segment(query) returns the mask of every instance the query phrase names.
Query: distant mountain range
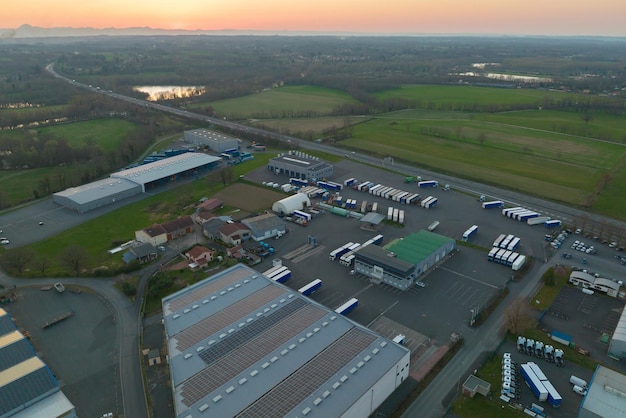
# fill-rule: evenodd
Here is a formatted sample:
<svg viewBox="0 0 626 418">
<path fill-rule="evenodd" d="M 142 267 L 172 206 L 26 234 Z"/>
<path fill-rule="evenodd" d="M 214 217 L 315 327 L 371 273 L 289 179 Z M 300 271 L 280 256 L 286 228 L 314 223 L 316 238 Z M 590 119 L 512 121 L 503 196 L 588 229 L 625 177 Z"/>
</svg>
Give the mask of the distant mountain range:
<svg viewBox="0 0 626 418">
<path fill-rule="evenodd" d="M 33 26 L 25 24 L 16 29 L 0 29 L 0 39 L 35 38 L 68 37 L 118 36 L 162 36 L 191 35 L 218 35 L 222 36 L 231 35 L 247 35 L 266 36 L 277 35 L 308 36 L 332 35 L 334 34 L 310 31 L 295 32 L 289 31 L 233 30 L 228 29 L 218 30 L 180 30 L 156 29 L 148 27 L 114 28 L 97 28 L 85 27 L 81 28 L 65 27 L 46 28 Z M 333 35 L 368 35 L 363 33 L 337 33 Z"/>
</svg>

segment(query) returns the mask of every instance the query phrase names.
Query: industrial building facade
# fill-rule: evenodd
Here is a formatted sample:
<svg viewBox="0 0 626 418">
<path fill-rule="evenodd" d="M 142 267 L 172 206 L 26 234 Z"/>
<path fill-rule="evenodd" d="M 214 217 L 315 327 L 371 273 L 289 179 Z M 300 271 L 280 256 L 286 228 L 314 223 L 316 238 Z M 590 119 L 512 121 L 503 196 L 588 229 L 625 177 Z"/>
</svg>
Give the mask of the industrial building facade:
<svg viewBox="0 0 626 418">
<path fill-rule="evenodd" d="M 334 171 L 332 165 L 317 158 L 298 151 L 290 151 L 286 154 L 281 154 L 276 157 L 271 159 L 268 164 L 268 169 L 276 174 L 283 174 L 292 178 L 296 178 L 309 181 L 316 181 L 332 177 Z"/>
<path fill-rule="evenodd" d="M 18 418 L 35 417 L 55 417 L 76 418 L 77 416 L 74 406 L 60 389 L 59 384 L 52 372 L 48 367 L 36 354 L 34 349 L 26 337 L 18 331 L 12 319 L 4 309 L 0 308 L 0 417 L 14 417 Z"/>
<path fill-rule="evenodd" d="M 423 230 L 395 241 L 382 248 L 375 246 L 368 246 L 356 252 L 355 263 L 355 272 L 400 289 L 405 290 L 412 286 L 418 278 L 456 249 L 456 243 L 453 239 Z"/>
<path fill-rule="evenodd" d="M 162 304 L 175 411 L 176 417 L 187 418 L 211 416 L 246 417 L 258 416 L 359 417 L 368 416 L 408 377 L 410 353 L 406 348 L 384 338 L 244 265 L 238 264 L 163 299 Z"/>
<path fill-rule="evenodd" d="M 217 154 L 232 149 L 239 149 L 240 141 L 236 138 L 225 135 L 217 132 L 202 128 L 193 130 L 184 131 L 184 140 L 189 143 L 198 146 L 207 147 Z"/>
<path fill-rule="evenodd" d="M 168 183 L 193 176 L 198 177 L 217 166 L 221 160 L 219 157 L 210 156 L 202 153 L 186 153 L 113 173 L 110 178 L 71 188 L 53 194 L 53 202 L 72 210 L 82 213 L 107 205 L 115 203 L 127 198 L 152 190 Z"/>
<path fill-rule="evenodd" d="M 242 220 L 241 222 L 250 229 L 251 238 L 258 242 L 269 238 L 283 235 L 286 231 L 286 223 L 279 217 L 270 213 L 264 214 Z"/>
</svg>

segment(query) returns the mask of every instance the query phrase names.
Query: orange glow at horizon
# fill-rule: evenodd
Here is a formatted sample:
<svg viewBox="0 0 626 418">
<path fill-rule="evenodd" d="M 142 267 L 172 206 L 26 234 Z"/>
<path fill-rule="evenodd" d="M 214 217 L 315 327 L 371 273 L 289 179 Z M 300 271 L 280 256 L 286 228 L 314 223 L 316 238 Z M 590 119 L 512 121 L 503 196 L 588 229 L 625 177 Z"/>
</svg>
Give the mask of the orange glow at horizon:
<svg viewBox="0 0 626 418">
<path fill-rule="evenodd" d="M 578 0 L 561 1 L 529 0 L 477 0 L 464 2 L 456 0 L 342 0 L 303 0 L 299 1 L 271 0 L 186 0 L 175 2 L 168 0 L 92 0 L 87 2 L 80 0 L 28 0 L 28 8 L 15 0 L 9 0 L 9 4 L 3 4 L 0 28 L 7 29 L 16 28 L 24 24 L 45 27 L 79 27 L 110 28 L 149 27 L 157 29 L 215 30 L 230 29 L 246 31 L 260 30 L 276 32 L 285 31 L 374 33 L 455 34 L 591 35 L 626 36 L 626 25 L 622 22 L 626 14 L 626 0 L 597 0 L 592 4 Z"/>
</svg>

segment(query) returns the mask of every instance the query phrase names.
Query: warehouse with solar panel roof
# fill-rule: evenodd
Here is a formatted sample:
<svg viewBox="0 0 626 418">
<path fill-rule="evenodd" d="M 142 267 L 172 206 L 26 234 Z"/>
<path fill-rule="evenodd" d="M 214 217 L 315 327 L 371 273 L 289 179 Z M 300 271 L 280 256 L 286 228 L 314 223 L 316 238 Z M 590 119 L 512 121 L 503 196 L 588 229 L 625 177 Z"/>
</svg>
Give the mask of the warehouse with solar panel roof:
<svg viewBox="0 0 626 418">
<path fill-rule="evenodd" d="M 241 417 L 268 417 L 289 416 L 312 417 L 361 417 L 370 415 L 408 376 L 410 353 L 408 349 L 389 340 L 244 265 L 239 264 L 164 298 L 162 303 L 175 411 L 176 416 L 183 418 L 218 416 Z"/>
</svg>

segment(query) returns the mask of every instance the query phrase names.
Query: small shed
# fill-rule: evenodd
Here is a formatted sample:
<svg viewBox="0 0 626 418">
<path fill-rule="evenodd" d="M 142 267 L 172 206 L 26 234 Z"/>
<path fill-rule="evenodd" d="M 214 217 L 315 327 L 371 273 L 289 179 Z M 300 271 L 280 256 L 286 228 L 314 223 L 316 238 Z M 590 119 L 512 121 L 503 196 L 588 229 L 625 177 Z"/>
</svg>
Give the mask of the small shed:
<svg viewBox="0 0 626 418">
<path fill-rule="evenodd" d="M 491 386 L 490 383 L 483 380 L 479 378 L 474 375 L 470 375 L 463 384 L 463 392 L 464 394 L 473 398 L 477 392 L 485 397 L 489 394 Z"/>
</svg>

